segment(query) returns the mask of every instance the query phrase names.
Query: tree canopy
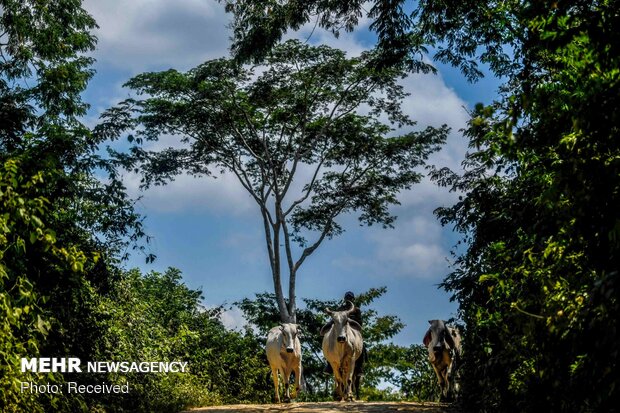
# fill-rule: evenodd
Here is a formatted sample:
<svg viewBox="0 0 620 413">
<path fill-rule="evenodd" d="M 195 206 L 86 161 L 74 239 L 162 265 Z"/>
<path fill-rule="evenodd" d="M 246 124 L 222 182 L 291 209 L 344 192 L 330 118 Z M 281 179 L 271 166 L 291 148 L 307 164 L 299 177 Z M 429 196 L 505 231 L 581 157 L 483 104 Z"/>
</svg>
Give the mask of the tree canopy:
<svg viewBox="0 0 620 413">
<path fill-rule="evenodd" d="M 356 1 L 333 1 L 313 0 L 300 2 L 294 1 L 262 0 L 258 1 L 246 0 L 236 1 L 220 0 L 234 17 L 232 24 L 233 33 L 231 50 L 237 61 L 246 62 L 260 62 L 278 44 L 289 29 L 297 30 L 306 24 L 312 24 L 332 32 L 337 37 L 343 31 L 351 32 L 364 16 L 372 21 L 369 28 L 379 37 L 375 54 L 368 64 L 378 68 L 401 65 L 411 71 L 434 72 L 434 68 L 422 59 L 427 50 L 421 36 L 411 32 L 412 18 L 408 10 L 409 6 L 405 0 L 378 0 L 370 2 Z"/>
<path fill-rule="evenodd" d="M 125 84 L 146 98 L 127 100 L 106 112 L 97 133 L 114 139 L 129 130 L 129 140 L 139 143 L 127 154 L 119 154 L 120 162 L 143 173 L 143 185 L 163 184 L 184 172 L 197 176 L 209 176 L 221 170 L 233 174 L 257 205 L 261 214 L 276 296 L 282 320 L 294 320 L 296 311 L 295 284 L 299 268 L 323 241 L 339 234 L 344 230 L 336 218 L 347 213 L 356 213 L 361 224 L 391 226 L 395 218 L 390 212 L 389 206 L 398 203 L 397 194 L 418 182 L 422 176 L 418 168 L 445 140 L 449 129 L 432 127 L 395 136 L 391 123 L 398 127 L 412 127 L 416 124 L 401 110 L 400 102 L 406 93 L 397 81 L 405 73 L 399 69 L 376 70 L 367 64 L 373 54 L 367 53 L 348 59 L 343 52 L 324 46 L 314 47 L 295 41 L 289 41 L 273 49 L 261 67 L 242 67 L 229 58 L 209 61 L 186 73 L 173 70 L 138 75 Z M 139 145 L 165 135 L 177 136 L 181 143 L 175 147 L 154 151 Z M 286 303 L 282 286 L 283 266 L 288 272 L 288 299 Z"/>
<path fill-rule="evenodd" d="M 96 39 L 91 32 L 96 26 L 95 21 L 81 6 L 81 1 L 53 0 L 21 1 L 1 0 L 0 5 L 0 306 L 2 332 L 0 336 L 0 403 L 3 411 L 50 411 L 53 405 L 62 411 L 84 407 L 83 397 L 66 397 L 56 394 L 25 394 L 20 391 L 19 381 L 36 381 L 40 378 L 52 383 L 62 384 L 65 380 L 58 373 L 39 376 L 20 371 L 19 357 L 60 352 L 80 356 L 94 353 L 98 344 L 95 326 L 100 326 L 96 313 L 97 296 L 110 288 L 115 275 L 109 266 L 114 265 L 127 245 L 143 236 L 140 218 L 134 211 L 121 183 L 115 179 L 113 168 L 95 152 L 98 142 L 80 120 L 89 106 L 80 97 L 92 74 L 92 58 L 84 55 L 94 49 Z M 110 172 L 110 180 L 104 183 L 106 171 Z"/>
</svg>

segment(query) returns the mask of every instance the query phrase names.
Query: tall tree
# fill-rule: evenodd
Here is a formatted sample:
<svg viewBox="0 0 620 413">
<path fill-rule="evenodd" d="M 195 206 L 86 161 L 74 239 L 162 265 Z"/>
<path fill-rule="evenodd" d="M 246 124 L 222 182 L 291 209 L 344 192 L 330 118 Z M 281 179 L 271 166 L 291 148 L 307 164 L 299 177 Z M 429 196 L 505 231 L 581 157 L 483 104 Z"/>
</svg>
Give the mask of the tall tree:
<svg viewBox="0 0 620 413">
<path fill-rule="evenodd" d="M 327 47 L 312 47 L 291 40 L 274 48 L 261 68 L 238 66 L 233 60 L 221 59 L 209 61 L 183 74 L 175 70 L 137 75 L 125 85 L 148 97 L 141 99 L 130 99 L 107 111 L 98 130 L 102 136 L 117 137 L 127 130 L 133 130 L 130 141 L 156 140 L 163 134 L 179 135 L 182 145 L 155 152 L 136 145 L 129 154 L 118 154 L 128 167 L 141 167 L 144 186 L 166 183 L 176 175 L 185 172 L 195 176 L 209 176 L 215 171 L 225 171 L 234 175 L 256 203 L 261 215 L 275 294 L 282 321 L 294 321 L 296 312 L 296 282 L 299 268 L 323 241 L 344 232 L 336 218 L 349 213 L 357 213 L 361 224 L 391 226 L 395 218 L 389 211 L 389 206 L 398 203 L 397 194 L 418 182 L 422 175 L 417 169 L 445 140 L 448 130 L 445 126 L 388 137 L 394 131 L 381 117 L 399 127 L 415 125 L 400 109 L 400 101 L 406 94 L 396 80 L 404 73 L 399 69 L 376 70 L 366 65 L 373 56 L 367 53 L 355 58 L 347 58 L 343 52 Z M 288 299 L 283 290 L 283 274 L 288 275 Z"/>
<path fill-rule="evenodd" d="M 46 195 L 54 204 L 56 225 L 91 243 L 94 249 L 112 248 L 116 254 L 126 247 L 127 238 L 137 239 L 142 236 L 140 222 L 110 164 L 95 152 L 100 142 L 80 120 L 89 107 L 80 96 L 94 72 L 91 66 L 95 59 L 85 55 L 95 49 L 96 37 L 90 32 L 97 27 L 95 20 L 81 7 L 81 1 L 65 0 L 0 0 L 0 161 L 20 156 L 20 165 L 26 174 L 43 170 L 56 172 L 46 180 Z M 103 185 L 100 178 L 108 171 L 110 175 L 109 185 Z"/>
</svg>

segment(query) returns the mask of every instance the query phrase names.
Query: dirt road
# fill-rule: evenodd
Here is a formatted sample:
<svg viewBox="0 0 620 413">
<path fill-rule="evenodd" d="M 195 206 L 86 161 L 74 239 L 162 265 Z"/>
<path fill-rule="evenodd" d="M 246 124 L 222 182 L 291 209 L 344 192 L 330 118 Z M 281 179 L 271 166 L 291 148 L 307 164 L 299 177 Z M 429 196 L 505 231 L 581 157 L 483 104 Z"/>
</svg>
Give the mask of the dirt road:
<svg viewBox="0 0 620 413">
<path fill-rule="evenodd" d="M 459 413 L 455 409 L 445 404 L 436 403 L 390 402 L 353 402 L 347 403 L 329 402 L 313 403 L 308 403 L 273 404 L 251 405 L 238 405 L 216 406 L 191 409 L 187 412 L 196 413 L 230 413 L 234 412 L 249 413 L 281 412 L 292 413 L 401 413 Z"/>
</svg>

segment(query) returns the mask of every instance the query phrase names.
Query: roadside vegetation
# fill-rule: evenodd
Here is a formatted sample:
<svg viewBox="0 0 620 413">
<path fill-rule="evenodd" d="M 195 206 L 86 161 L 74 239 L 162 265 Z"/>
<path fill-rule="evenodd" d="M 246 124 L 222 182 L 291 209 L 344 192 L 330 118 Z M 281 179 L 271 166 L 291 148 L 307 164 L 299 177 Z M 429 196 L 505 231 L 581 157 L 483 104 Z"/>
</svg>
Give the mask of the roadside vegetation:
<svg viewBox="0 0 620 413">
<path fill-rule="evenodd" d="M 620 256 L 620 51 L 618 1 L 505 2 L 463 1 L 445 7 L 445 1 L 423 0 L 409 12 L 402 1 L 332 2 L 233 1 L 226 7 L 235 16 L 233 58 L 209 62 L 187 73 L 140 74 L 128 86 L 161 97 L 110 109 L 102 126 L 93 131 L 80 122 L 89 105 L 80 97 L 94 71 L 86 54 L 95 48 L 94 22 L 77 0 L 0 0 L 0 409 L 4 412 L 148 411 L 169 413 L 191 405 L 270 402 L 273 393 L 263 347 L 266 330 L 281 321 L 293 320 L 305 327 L 304 356 L 308 387 L 305 400 L 330 400 L 330 381 L 323 376 L 318 330 L 325 320 L 322 308 L 336 303 L 296 297 L 294 282 L 285 295 L 280 280 L 282 265 L 291 277 L 321 242 L 342 232 L 335 219 L 341 213 L 357 213 L 363 224 L 393 225 L 388 207 L 396 203 L 398 191 L 416 184 L 422 177 L 413 170 L 444 142 L 448 130 L 442 126 L 385 140 L 391 127 L 372 117 L 383 112 L 397 125 L 412 125 L 398 107 L 404 94 L 395 78 L 410 72 L 433 72 L 422 53 L 459 68 L 467 79 L 476 81 L 484 68 L 504 82 L 497 99 L 474 107 L 464 133 L 471 145 L 462 171 L 432 170 L 432 178 L 440 185 L 461 194 L 458 204 L 437 208 L 437 218 L 463 235 L 454 270 L 442 284 L 458 300 L 463 323 L 462 408 L 474 412 L 605 412 L 617 410 L 617 287 Z M 224 308 L 207 308 L 199 292 L 184 286 L 180 270 L 144 273 L 123 267 L 128 253 L 143 254 L 149 263 L 148 237 L 119 176 L 123 167 L 140 167 L 147 181 L 164 181 L 181 171 L 207 175 L 213 165 L 237 173 L 262 210 L 275 290 L 236 302 L 248 321 L 247 327 L 231 332 L 219 319 Z M 388 342 L 403 326 L 396 316 L 376 313 L 372 305 L 386 290 L 378 287 L 359 296 L 367 326 L 364 335 L 369 347 L 369 361 L 362 394 L 368 400 L 435 400 L 439 394 L 422 346 L 399 347 Z M 73 379 L 72 375 L 21 373 L 20 357 L 71 355 L 86 360 L 188 361 L 190 374 L 80 375 L 80 382 L 132 383 L 130 395 L 84 395 L 20 393 L 20 381 L 58 383 Z M 196 86 L 229 117 L 214 117 L 206 127 L 232 131 L 219 141 L 199 141 L 190 157 L 209 154 L 211 163 L 178 163 L 178 152 L 151 154 L 140 150 L 141 143 L 175 127 L 192 129 L 197 118 L 184 118 L 174 111 L 176 104 L 199 105 L 165 98 Z M 368 14 L 378 38 L 377 48 L 359 59 L 348 59 L 340 50 L 278 42 L 284 33 L 317 16 L 319 26 L 333 30 L 354 28 L 363 12 Z M 294 82 L 310 83 L 313 75 L 324 75 L 335 89 L 316 89 L 322 110 L 344 89 L 356 91 L 343 97 L 344 111 L 334 118 L 308 110 L 293 92 L 308 89 Z M 306 187 L 304 200 L 290 209 L 280 204 L 293 172 L 280 169 L 293 153 L 292 161 L 336 168 L 319 171 Z M 238 136 L 239 125 L 249 117 L 249 129 L 306 123 L 301 134 L 292 135 L 288 144 Z M 290 65 L 292 57 L 301 57 L 306 68 L 288 79 L 276 70 L 249 87 L 243 62 Z M 110 138 L 122 138 L 136 125 L 147 126 L 132 152 L 107 158 L 100 150 Z M 353 113 L 362 102 L 374 109 L 367 117 Z M 300 258 L 291 256 L 290 242 L 303 246 Z M 227 88 L 234 91 L 232 101 L 214 96 Z M 266 198 L 277 194 L 272 215 L 267 209 Z M 267 154 L 277 155 L 269 165 L 258 162 Z M 385 100 L 370 98 L 373 91 L 385 92 Z M 335 83 L 334 73 L 351 83 Z M 139 112 L 126 111 L 136 103 Z"/>
</svg>

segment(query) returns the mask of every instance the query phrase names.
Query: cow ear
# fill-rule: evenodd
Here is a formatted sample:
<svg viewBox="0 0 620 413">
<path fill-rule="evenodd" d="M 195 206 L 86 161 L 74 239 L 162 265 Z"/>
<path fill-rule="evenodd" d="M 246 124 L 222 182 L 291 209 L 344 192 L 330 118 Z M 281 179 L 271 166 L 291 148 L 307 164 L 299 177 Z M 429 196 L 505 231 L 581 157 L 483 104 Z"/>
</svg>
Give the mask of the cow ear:
<svg viewBox="0 0 620 413">
<path fill-rule="evenodd" d="M 428 323 L 432 325 L 432 321 L 434 320 L 428 320 Z"/>
<path fill-rule="evenodd" d="M 429 329 L 426 333 L 423 339 L 423 343 L 427 348 L 431 341 L 431 330 Z"/>
<path fill-rule="evenodd" d="M 284 326 L 282 325 L 279 326 L 280 331 L 283 331 L 284 330 Z"/>
<path fill-rule="evenodd" d="M 362 330 L 362 328 L 360 324 L 356 321 L 350 318 L 347 319 L 349 325 L 354 329 L 361 332 Z"/>
</svg>

